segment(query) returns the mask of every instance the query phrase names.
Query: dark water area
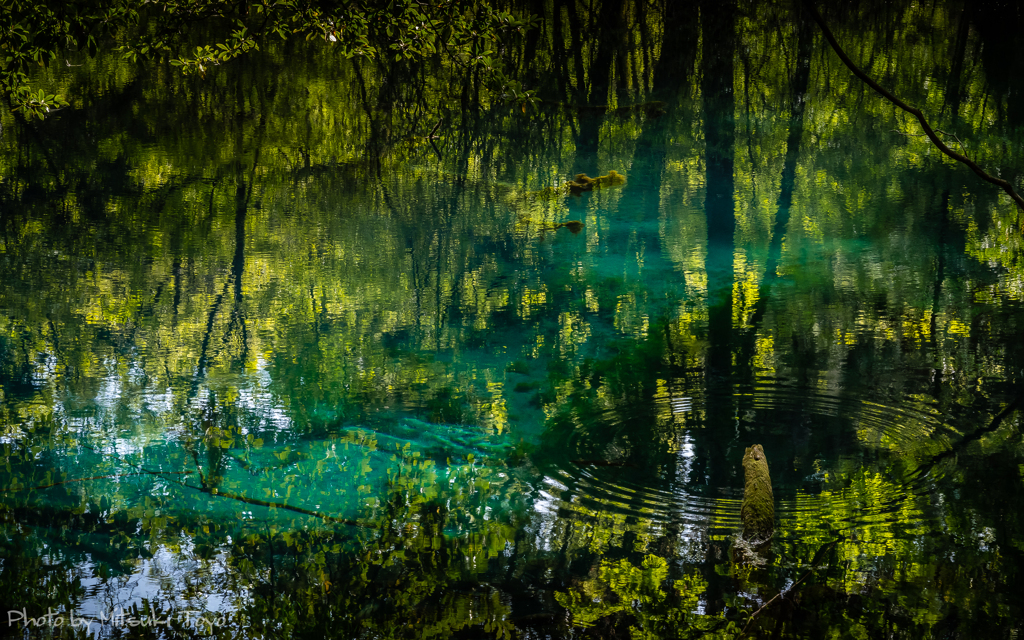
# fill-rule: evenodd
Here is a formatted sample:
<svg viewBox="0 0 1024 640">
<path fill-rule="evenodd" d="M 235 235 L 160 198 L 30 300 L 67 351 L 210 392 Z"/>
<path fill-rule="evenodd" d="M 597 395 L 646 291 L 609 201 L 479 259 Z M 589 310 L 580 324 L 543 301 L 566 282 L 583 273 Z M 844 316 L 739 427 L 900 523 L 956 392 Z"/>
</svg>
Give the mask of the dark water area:
<svg viewBox="0 0 1024 640">
<path fill-rule="evenodd" d="M 171 65 L 83 55 L 39 73 L 38 82 L 66 91 L 72 106 L 37 122 L 0 111 L 0 630 L 8 637 L 292 638 L 1017 638 L 1021 632 L 1024 559 L 1024 304 L 1021 212 L 1005 193 L 939 153 L 912 119 L 875 95 L 843 66 L 808 15 L 790 3 L 525 3 L 541 24 L 507 51 L 515 77 L 539 96 L 534 106 L 506 101 L 456 64 L 350 61 L 321 46 L 270 43 L 203 76 L 184 77 Z M 823 10 L 853 60 L 902 99 L 923 110 L 948 143 L 1021 190 L 1023 115 L 1020 10 L 991 4 L 889 2 Z M 759 551 L 743 541 L 744 450 L 757 443 L 765 449 L 774 493 L 775 536 Z M 578 173 L 613 177 L 591 191 L 566 186 Z"/>
</svg>

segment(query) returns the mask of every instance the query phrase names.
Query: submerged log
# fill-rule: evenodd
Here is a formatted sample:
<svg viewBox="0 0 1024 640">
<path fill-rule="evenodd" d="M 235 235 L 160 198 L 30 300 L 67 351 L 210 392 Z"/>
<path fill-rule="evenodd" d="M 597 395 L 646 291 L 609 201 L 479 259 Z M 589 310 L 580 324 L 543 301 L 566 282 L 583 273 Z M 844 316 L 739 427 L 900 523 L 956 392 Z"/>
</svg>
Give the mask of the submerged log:
<svg viewBox="0 0 1024 640">
<path fill-rule="evenodd" d="M 755 546 L 765 543 L 772 537 L 774 530 L 774 500 L 767 460 L 761 445 L 755 444 L 745 450 L 743 461 L 745 476 L 745 486 L 744 497 L 741 509 L 741 516 L 743 523 L 743 538 Z"/>
<path fill-rule="evenodd" d="M 609 170 L 608 174 L 604 176 L 598 176 L 592 179 L 583 173 L 577 174 L 573 180 L 565 183 L 569 190 L 573 195 L 579 195 L 583 192 L 610 186 L 618 186 L 624 184 L 626 180 L 626 176 L 614 170 Z"/>
<path fill-rule="evenodd" d="M 563 228 L 567 228 L 571 233 L 576 234 L 580 232 L 584 226 L 582 222 L 578 220 L 572 220 L 560 223 L 555 225 L 555 229 Z"/>
</svg>

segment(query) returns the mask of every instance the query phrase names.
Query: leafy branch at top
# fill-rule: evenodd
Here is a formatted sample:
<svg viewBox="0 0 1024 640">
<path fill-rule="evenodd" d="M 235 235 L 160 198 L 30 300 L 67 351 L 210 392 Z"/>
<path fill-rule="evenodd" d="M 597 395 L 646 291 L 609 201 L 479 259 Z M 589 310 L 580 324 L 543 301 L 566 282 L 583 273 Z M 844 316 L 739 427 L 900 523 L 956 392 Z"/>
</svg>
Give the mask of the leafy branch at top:
<svg viewBox="0 0 1024 640">
<path fill-rule="evenodd" d="M 229 0 L 82 0 L 76 3 L 53 0 L 0 0 L 0 13 L 6 17 L 0 28 L 0 91 L 13 109 L 38 118 L 69 104 L 63 95 L 31 91 L 29 79 L 30 69 L 66 59 L 71 52 L 86 51 L 92 56 L 102 49 L 117 51 L 126 61 L 167 60 L 187 74 L 204 76 L 210 68 L 248 53 L 270 39 L 320 41 L 344 56 L 389 61 L 432 59 L 483 71 L 486 84 L 508 99 L 524 104 L 534 102 L 534 96 L 500 70 L 502 43 L 536 25 L 535 17 L 521 18 L 483 2 L 448 0 L 427 3 L 416 0 L 355 0 L 341 4 L 311 0 L 264 0 L 254 3 Z"/>
<path fill-rule="evenodd" d="M 136 9 L 126 1 L 101 3 L 93 2 L 52 3 L 27 0 L 0 0 L 0 59 L 0 90 L 13 108 L 42 119 L 50 111 L 67 105 L 66 99 L 60 94 L 47 94 L 43 91 L 33 92 L 29 86 L 28 71 L 35 66 L 45 67 L 62 58 L 66 51 L 88 50 L 92 55 L 99 49 L 99 43 L 138 18 Z"/>
</svg>

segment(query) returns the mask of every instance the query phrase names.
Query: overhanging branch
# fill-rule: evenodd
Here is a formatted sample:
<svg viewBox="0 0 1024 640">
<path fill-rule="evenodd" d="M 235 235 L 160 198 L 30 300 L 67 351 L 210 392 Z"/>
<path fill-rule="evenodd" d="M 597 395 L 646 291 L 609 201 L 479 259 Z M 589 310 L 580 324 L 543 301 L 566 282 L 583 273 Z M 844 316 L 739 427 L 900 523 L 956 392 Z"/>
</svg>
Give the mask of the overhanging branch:
<svg viewBox="0 0 1024 640">
<path fill-rule="evenodd" d="M 813 4 L 811 0 L 804 0 L 804 5 L 822 30 L 823 34 L 844 64 L 860 79 L 894 105 L 916 117 L 925 133 L 932 142 L 942 153 L 955 160 L 964 164 L 984 180 L 1000 187 L 1013 199 L 1020 208 L 1024 211 L 1024 199 L 1016 192 L 1008 181 L 990 175 L 966 156 L 956 152 L 947 146 L 937 135 L 927 121 L 922 111 L 905 103 L 877 83 L 864 72 L 846 55 L 822 17 Z"/>
</svg>

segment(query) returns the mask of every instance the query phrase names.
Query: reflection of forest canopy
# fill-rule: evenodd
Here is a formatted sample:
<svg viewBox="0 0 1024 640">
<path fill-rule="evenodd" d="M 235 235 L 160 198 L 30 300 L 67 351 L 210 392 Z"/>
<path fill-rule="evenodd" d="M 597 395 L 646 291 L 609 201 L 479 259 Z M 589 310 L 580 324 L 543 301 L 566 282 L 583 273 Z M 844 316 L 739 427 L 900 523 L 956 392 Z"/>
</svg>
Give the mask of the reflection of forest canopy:
<svg viewBox="0 0 1024 640">
<path fill-rule="evenodd" d="M 170 389 L 171 424 L 140 420 L 135 437 L 157 441 L 168 431 L 191 443 L 206 478 L 246 472 L 236 459 L 283 436 L 238 398 L 254 392 L 277 398 L 304 438 L 344 441 L 349 426 L 402 406 L 435 423 L 467 422 L 500 436 L 533 419 L 546 427 L 532 464 L 556 467 L 562 449 L 597 472 L 622 468 L 681 474 L 680 435 L 693 434 L 694 474 L 711 486 L 728 486 L 735 453 L 710 432 L 762 407 L 712 402 L 682 414 L 665 401 L 701 389 L 714 399 L 748 391 L 763 374 L 878 400 L 929 397 L 897 432 L 851 402 L 835 409 L 839 435 L 814 435 L 801 408 L 791 408 L 787 432 L 763 434 L 797 443 L 780 475 L 854 439 L 881 461 L 840 459 L 797 502 L 800 507 L 768 569 L 734 567 L 716 559 L 726 544 L 705 530 L 686 534 L 647 504 L 620 512 L 602 503 L 559 503 L 569 514 L 527 531 L 522 497 L 533 490 L 517 466 L 479 466 L 445 504 L 420 492 L 438 483 L 429 463 L 400 477 L 354 553 L 351 529 L 239 526 L 226 553 L 232 589 L 249 623 L 311 636 L 379 629 L 382 636 L 445 636 L 464 631 L 565 633 L 564 609 L 595 634 L 676 637 L 738 633 L 758 605 L 752 590 L 779 590 L 803 574 L 818 549 L 829 551 L 796 605 L 767 610 L 761 619 L 793 636 L 820 637 L 829 629 L 856 634 L 1001 631 L 1007 614 L 986 609 L 987 593 L 1013 591 L 1014 577 L 992 571 L 992 563 L 1020 564 L 1019 497 L 1002 504 L 984 482 L 993 467 L 1006 478 L 1019 478 L 1019 419 L 991 420 L 1019 385 L 1024 352 L 1001 318 L 1017 316 L 1024 291 L 1017 213 L 960 167 L 945 162 L 824 50 L 817 34 L 790 7 L 615 1 L 594 4 L 530 2 L 502 9 L 542 17 L 541 26 L 505 43 L 493 65 L 537 93 L 534 111 L 507 99 L 507 81 L 481 83 L 488 67 L 433 60 L 423 41 L 410 57 L 335 55 L 400 42 L 386 27 L 422 5 L 401 2 L 382 19 L 341 23 L 305 4 L 279 2 L 272 22 L 298 29 L 279 43 L 274 31 L 191 30 L 186 43 L 159 28 L 130 45 L 138 60 L 60 52 L 29 81 L 47 89 L 40 100 L 8 83 L 12 106 L 41 110 L 52 92 L 74 106 L 18 126 L 4 113 L 0 371 L 7 456 L 19 489 L 63 482 L 38 464 L 39 448 L 70 478 L 82 455 L 71 398 L 96 398 L 114 380 L 123 393 L 108 414 L 135 415 L 137 398 L 151 388 Z M 1000 16 L 981 2 L 960 10 L 879 4 L 825 14 L 872 74 L 965 141 L 973 158 L 1015 180 L 1020 170 L 1005 141 L 1021 123 L 1015 78 L 990 51 L 1008 46 Z M 63 571 L 44 584 L 40 546 L 70 529 L 103 572 L 130 570 L 131 561 L 99 554 L 109 540 L 134 560 L 158 545 L 214 566 L 228 526 L 217 518 L 168 519 L 174 500 L 154 495 L 137 504 L 120 492 L 97 503 L 73 484 L 61 485 L 68 508 L 33 516 L 27 489 L 0 509 L 15 546 L 4 548 L 3 595 L 26 592 L 37 610 L 69 602 L 82 576 Z M 548 199 L 529 196 L 579 173 L 628 172 L 630 188 Z M 989 457 L 957 466 L 940 454 L 951 434 L 937 414 L 967 429 L 995 425 L 966 443 Z M 956 501 L 947 485 L 928 485 L 944 507 L 905 486 L 919 470 L 955 471 L 976 502 Z M 977 554 L 947 559 L 937 532 L 914 530 L 937 508 L 950 535 Z M 570 215 L 589 215 L 578 245 L 535 232 Z M 904 518 L 837 536 L 864 511 Z M 99 46 L 146 23 L 125 14 L 95 41 Z M 62 49 L 89 48 L 87 32 L 56 26 Z M 611 270 L 594 256 L 637 255 Z M 936 237 L 935 250 L 910 252 L 907 245 Z M 272 373 L 267 389 L 247 381 L 258 370 Z M 452 31 L 452 47 L 484 46 Z M 501 517 L 483 518 L 494 503 L 507 506 Z M 495 328 L 520 337 L 496 344 Z M 168 60 L 199 71 L 185 78 Z M 629 235 L 613 225 L 634 216 Z M 656 250 L 668 266 L 652 274 Z M 556 269 L 567 252 L 576 270 Z M 240 425 L 261 436 L 245 441 Z"/>
<path fill-rule="evenodd" d="M 268 45 L 270 40 L 316 40 L 327 44 L 331 53 L 351 59 L 388 60 L 445 59 L 464 68 L 484 69 L 484 80 L 515 93 L 518 83 L 505 77 L 498 65 L 498 54 L 493 48 L 511 33 L 521 33 L 532 23 L 486 3 L 391 1 L 309 2 L 302 0 L 250 3 L 225 2 L 221 0 L 142 2 L 135 0 L 68 2 L 49 2 L 38 0 L 11 0 L 3 4 L 6 26 L 0 33 L 0 47 L 6 54 L 0 70 L 0 87 L 12 108 L 42 118 L 52 109 L 68 106 L 67 97 L 59 93 L 31 92 L 28 72 L 30 68 L 79 60 L 84 52 L 93 57 L 100 51 L 115 51 L 128 60 L 167 61 L 187 74 L 204 76 L 209 69 Z"/>
</svg>

